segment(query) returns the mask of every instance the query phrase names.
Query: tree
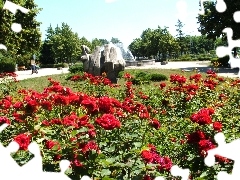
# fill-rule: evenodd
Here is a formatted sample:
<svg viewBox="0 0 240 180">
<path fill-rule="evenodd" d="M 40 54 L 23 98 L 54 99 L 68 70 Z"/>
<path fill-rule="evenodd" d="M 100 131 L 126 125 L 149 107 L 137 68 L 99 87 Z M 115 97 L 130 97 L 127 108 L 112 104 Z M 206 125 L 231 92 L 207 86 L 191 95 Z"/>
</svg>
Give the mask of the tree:
<svg viewBox="0 0 240 180">
<path fill-rule="evenodd" d="M 112 42 L 114 44 L 121 43 L 121 41 L 117 38 L 112 37 L 110 42 Z"/>
<path fill-rule="evenodd" d="M 175 25 L 177 29 L 176 28 L 177 33 L 177 37 L 180 38 L 184 37 L 184 35 L 183 30 L 182 30 L 185 24 L 183 24 L 178 18 L 177 24 Z"/>
<path fill-rule="evenodd" d="M 81 49 L 80 47 L 82 43 L 91 47 L 91 43 L 86 40 L 86 38 L 82 38 L 82 39 L 79 38 L 77 33 L 74 33 L 70 27 L 70 26 L 65 23 L 62 23 L 61 27 L 57 26 L 54 30 L 51 26 L 45 31 L 47 32 L 43 47 L 41 53 L 41 62 L 44 63 L 50 64 L 51 61 L 51 64 L 54 60 L 54 63 L 64 63 L 62 62 L 72 63 L 79 59 L 79 57 L 81 53 Z M 50 56 L 50 57 L 44 60 L 43 58 L 48 55 Z M 51 50 L 46 50 L 46 48 L 48 48 Z M 87 45 L 85 41 L 89 42 L 88 43 Z"/>
<path fill-rule="evenodd" d="M 176 26 L 177 36 L 176 35 L 177 39 L 178 44 L 179 42 L 180 51 L 180 55 L 181 55 L 187 51 L 188 44 L 187 46 L 185 39 L 185 34 L 183 32 L 183 30 L 182 30 L 185 24 L 183 24 L 178 18 L 177 24 L 174 26 Z"/>
<path fill-rule="evenodd" d="M 216 1 L 214 2 L 204 2 L 205 15 L 199 15 L 198 18 L 198 23 L 200 24 L 199 31 L 203 35 L 207 35 L 207 37 L 215 40 L 218 37 L 222 37 L 226 40 L 226 35 L 221 31 L 225 28 L 228 27 L 232 28 L 233 32 L 233 39 L 235 40 L 240 38 L 240 30 L 239 32 L 240 25 L 234 21 L 233 16 L 234 12 L 239 11 L 240 9 L 240 1 L 232 0 L 226 0 L 228 1 L 223 1 L 225 2 L 227 6 L 227 10 L 225 12 L 221 13 L 217 12 L 215 8 L 216 6 Z M 236 48 L 234 48 L 235 54 L 236 52 Z"/>
<path fill-rule="evenodd" d="M 144 53 L 143 48 L 143 44 L 141 43 L 143 43 L 141 38 L 136 38 L 136 40 L 135 38 L 128 47 L 135 59 L 137 57 L 138 60 L 140 58 L 138 57 L 144 56 L 143 51 Z"/>
<path fill-rule="evenodd" d="M 105 39 L 99 39 L 99 41 L 100 41 L 102 45 L 109 44 L 109 43 L 110 42 Z"/>
<path fill-rule="evenodd" d="M 140 38 L 134 39 L 134 40 L 129 46 L 129 48 L 133 55 L 138 57 L 141 56 L 145 56 L 149 57 L 154 56 L 159 56 L 159 58 L 163 57 L 163 59 L 167 58 L 168 55 L 177 54 L 175 53 L 179 51 L 179 45 L 175 38 L 169 32 L 167 27 L 161 28 L 159 25 L 157 29 L 151 29 L 149 28 L 143 31 Z"/>
<path fill-rule="evenodd" d="M 93 51 L 96 47 L 97 46 L 103 46 L 104 45 L 99 39 L 95 38 L 96 39 L 93 39 L 91 43 L 93 45 L 91 46 L 92 48 Z"/>
<path fill-rule="evenodd" d="M 13 0 L 10 2 L 12 2 L 30 10 L 31 11 L 26 14 L 22 13 L 21 11 L 17 11 L 16 15 L 15 15 L 8 10 L 4 10 L 0 11 L 0 32 L 1 30 L 0 42 L 5 45 L 8 49 L 9 52 L 14 56 L 20 55 L 23 56 L 31 56 L 39 50 L 41 43 L 41 34 L 39 29 L 40 23 L 36 21 L 36 17 L 40 10 L 36 4 L 35 5 L 34 0 Z M 13 22 L 16 22 L 21 24 L 23 28 L 21 32 L 17 33 L 11 30 L 11 26 Z M 2 1 L 0 5 L 1 10 L 3 6 L 5 2 L 6 1 Z"/>
<path fill-rule="evenodd" d="M 40 54 L 39 61 L 43 64 L 53 64 L 55 63 L 53 51 L 52 53 L 52 47 L 50 43 L 47 42 L 49 41 L 45 40 L 42 45 L 40 49 Z"/>
<path fill-rule="evenodd" d="M 157 55 L 157 43 L 156 45 L 157 38 L 155 34 L 154 36 L 154 30 L 149 28 L 145 30 L 144 30 L 141 35 L 142 43 L 142 52 L 143 56 L 151 57 L 149 56 L 153 55 Z"/>
</svg>

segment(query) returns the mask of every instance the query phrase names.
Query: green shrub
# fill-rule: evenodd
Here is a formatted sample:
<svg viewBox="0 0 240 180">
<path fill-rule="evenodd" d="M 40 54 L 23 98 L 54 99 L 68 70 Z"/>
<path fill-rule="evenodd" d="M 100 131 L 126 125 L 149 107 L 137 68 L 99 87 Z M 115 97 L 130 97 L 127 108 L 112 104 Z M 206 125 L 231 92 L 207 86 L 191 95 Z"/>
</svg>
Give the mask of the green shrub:
<svg viewBox="0 0 240 180">
<path fill-rule="evenodd" d="M 62 63 L 63 67 L 64 68 L 68 68 L 69 67 L 68 63 Z"/>
<path fill-rule="evenodd" d="M 187 55 L 182 55 L 180 58 L 181 61 L 191 61 L 192 59 L 190 55 L 186 54 Z"/>
<path fill-rule="evenodd" d="M 153 81 L 157 82 L 162 81 L 168 80 L 167 76 L 166 76 L 162 74 L 152 73 L 154 74 L 150 74 L 150 80 Z"/>
<path fill-rule="evenodd" d="M 211 55 L 202 54 L 198 56 L 198 60 L 201 61 L 207 61 L 211 60 L 212 56 L 211 58 Z"/>
<path fill-rule="evenodd" d="M 74 73 L 72 74 L 79 72 L 83 72 L 83 64 L 81 63 L 77 63 L 79 64 L 75 64 L 69 67 L 69 68 L 70 73 Z"/>
<path fill-rule="evenodd" d="M 120 71 L 118 75 L 118 78 L 123 78 L 123 75 L 126 73 L 124 71 Z"/>
<path fill-rule="evenodd" d="M 9 56 L 3 56 L 1 53 L 0 58 L 0 73 L 5 72 L 15 72 L 16 64 L 16 63 L 13 58 L 12 58 Z"/>
<path fill-rule="evenodd" d="M 212 60 L 210 61 L 216 61 L 220 58 L 214 57 L 210 59 Z"/>
<path fill-rule="evenodd" d="M 145 72 L 140 71 L 136 72 L 136 73 L 133 79 L 132 78 L 132 83 L 135 85 L 145 84 L 150 82 L 150 78 L 151 78 L 150 74 Z"/>
<path fill-rule="evenodd" d="M 149 73 L 144 72 L 142 71 L 138 71 L 140 72 L 136 72 L 135 77 L 136 78 L 143 79 L 147 79 L 145 80 L 149 79 Z"/>
</svg>

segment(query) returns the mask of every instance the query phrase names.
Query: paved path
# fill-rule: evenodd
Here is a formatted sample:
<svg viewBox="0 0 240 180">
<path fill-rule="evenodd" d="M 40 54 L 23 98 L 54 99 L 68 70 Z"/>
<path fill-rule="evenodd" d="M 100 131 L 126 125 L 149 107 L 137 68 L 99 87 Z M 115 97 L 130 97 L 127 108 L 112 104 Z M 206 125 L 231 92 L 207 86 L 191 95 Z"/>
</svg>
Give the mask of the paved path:
<svg viewBox="0 0 240 180">
<path fill-rule="evenodd" d="M 169 63 L 165 65 L 161 65 L 160 62 L 156 62 L 154 65 L 134 66 L 129 66 L 124 69 L 180 69 L 188 71 L 190 71 L 196 68 L 201 72 L 205 72 L 210 68 L 210 61 L 195 61 L 193 62 L 169 62 Z M 43 68 L 39 70 L 38 69 L 38 74 L 31 74 L 31 70 L 22 71 L 18 71 L 15 73 L 19 76 L 17 76 L 17 80 L 21 80 L 25 79 L 38 77 L 51 75 L 56 74 L 69 73 L 68 68 L 64 68 L 61 70 L 57 70 L 57 68 Z M 233 78 L 238 77 L 237 73 L 239 72 L 238 68 L 233 69 L 229 68 L 221 68 L 218 74 L 218 75 L 226 77 L 230 77 Z"/>
<path fill-rule="evenodd" d="M 201 72 L 206 72 L 209 68 L 213 68 L 210 65 L 210 61 L 190 61 L 186 62 L 187 61 L 183 62 L 167 62 L 169 63 L 165 65 L 161 65 L 160 62 L 156 62 L 154 65 L 136 66 L 129 66 L 125 68 L 127 69 L 179 69 L 183 70 L 190 71 L 196 68 Z M 237 68 L 232 69 L 230 68 L 220 68 L 219 71 L 218 75 L 220 76 L 234 78 L 238 78 L 238 73 L 239 69 Z"/>
<path fill-rule="evenodd" d="M 38 70 L 38 74 L 34 73 L 33 75 L 31 70 L 22 71 L 18 71 L 15 73 L 19 76 L 17 76 L 17 80 L 21 80 L 26 79 L 38 77 L 51 75 L 58 74 L 69 73 L 68 68 L 64 68 L 61 70 L 57 70 L 57 68 L 42 68 Z"/>
</svg>

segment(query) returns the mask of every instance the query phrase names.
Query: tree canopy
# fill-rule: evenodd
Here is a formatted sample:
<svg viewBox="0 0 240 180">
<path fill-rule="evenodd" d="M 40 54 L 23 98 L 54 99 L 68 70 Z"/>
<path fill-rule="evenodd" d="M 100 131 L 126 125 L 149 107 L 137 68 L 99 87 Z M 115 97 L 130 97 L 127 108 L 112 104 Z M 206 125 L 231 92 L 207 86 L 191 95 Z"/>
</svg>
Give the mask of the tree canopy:
<svg viewBox="0 0 240 180">
<path fill-rule="evenodd" d="M 4 4 L 6 1 L 4 0 L 0 2 L 0 28 L 1 34 L 0 39 L 0 43 L 5 45 L 7 48 L 9 53 L 13 55 L 20 55 L 22 56 L 31 54 L 31 56 L 39 50 L 41 43 L 41 35 L 39 27 L 40 27 L 40 21 L 39 23 L 36 19 L 37 14 L 42 10 L 34 3 L 34 0 L 14 0 L 10 1 L 12 2 L 30 10 L 31 11 L 26 14 L 25 14 L 18 10 L 16 14 L 15 15 L 8 10 L 6 9 L 2 9 Z M 22 31 L 18 33 L 12 31 L 11 26 L 14 22 L 20 23 L 22 27 Z"/>
<path fill-rule="evenodd" d="M 239 11 L 240 9 L 240 1 L 232 0 L 226 0 L 228 1 L 223 1 L 225 2 L 227 6 L 227 10 L 225 12 L 221 13 L 218 12 L 215 7 L 216 7 L 216 0 L 215 2 L 211 1 L 204 2 L 205 15 L 199 15 L 198 18 L 198 22 L 200 26 L 199 29 L 199 33 L 200 31 L 202 35 L 207 35 L 208 38 L 215 39 L 221 36 L 221 35 L 225 36 L 222 31 L 224 28 L 228 27 L 232 28 L 233 32 L 233 39 L 239 39 L 240 37 L 240 33 L 239 28 L 240 30 L 240 24 L 235 22 L 233 16 L 234 12 Z"/>
</svg>

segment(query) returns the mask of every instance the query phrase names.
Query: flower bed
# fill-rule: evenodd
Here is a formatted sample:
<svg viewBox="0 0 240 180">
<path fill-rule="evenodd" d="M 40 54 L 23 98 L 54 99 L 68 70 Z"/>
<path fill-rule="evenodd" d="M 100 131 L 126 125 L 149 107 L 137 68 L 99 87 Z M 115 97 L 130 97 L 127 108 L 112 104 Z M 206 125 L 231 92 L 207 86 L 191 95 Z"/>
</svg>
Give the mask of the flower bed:
<svg viewBox="0 0 240 180">
<path fill-rule="evenodd" d="M 75 75 L 71 78 L 78 88 L 78 92 L 74 92 L 69 88 L 49 78 L 49 86 L 42 92 L 37 92 L 33 90 L 19 89 L 17 94 L 13 92 L 2 95 L 0 102 L 0 124 L 7 123 L 11 125 L 0 134 L 0 140 L 5 145 L 14 140 L 20 144 L 20 150 L 12 155 L 19 164 L 24 164 L 33 156 L 27 151 L 27 147 L 31 141 L 35 141 L 40 145 L 43 158 L 43 166 L 45 171 L 59 171 L 58 163 L 62 159 L 67 159 L 71 161 L 71 165 L 66 173 L 74 180 L 84 175 L 88 175 L 94 179 L 152 179 L 158 176 L 163 176 L 172 179 L 179 179 L 170 175 L 169 169 L 174 165 L 178 165 L 183 168 L 189 168 L 191 173 L 189 179 L 195 179 L 201 177 L 205 179 L 215 179 L 218 171 L 222 170 L 231 172 L 233 161 L 220 156 L 216 156 L 217 162 L 214 167 L 208 167 L 203 163 L 208 150 L 217 146 L 213 138 L 216 133 L 222 131 L 226 136 L 227 142 L 239 137 L 239 90 L 240 80 L 223 79 L 211 71 L 207 71 L 208 77 L 203 79 L 200 74 L 194 74 L 188 79 L 182 75 L 177 74 L 171 75 L 169 82 L 161 82 L 154 86 L 133 86 L 131 80 L 131 74 L 125 74 L 125 86 L 114 85 L 107 79 L 101 76 L 94 77 L 89 74 Z"/>
</svg>

